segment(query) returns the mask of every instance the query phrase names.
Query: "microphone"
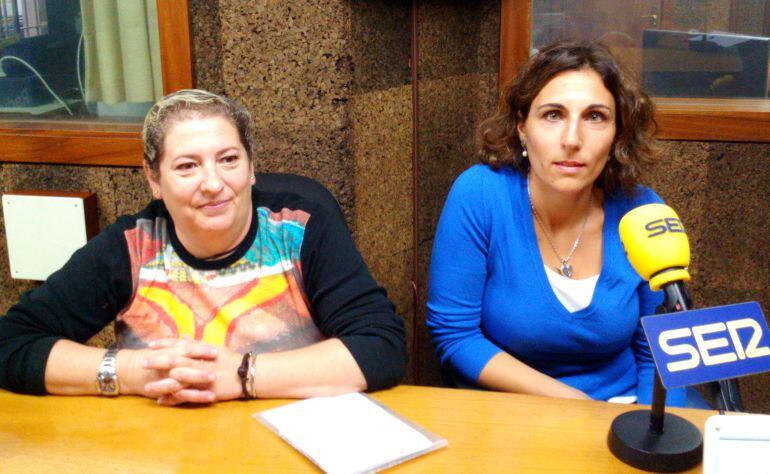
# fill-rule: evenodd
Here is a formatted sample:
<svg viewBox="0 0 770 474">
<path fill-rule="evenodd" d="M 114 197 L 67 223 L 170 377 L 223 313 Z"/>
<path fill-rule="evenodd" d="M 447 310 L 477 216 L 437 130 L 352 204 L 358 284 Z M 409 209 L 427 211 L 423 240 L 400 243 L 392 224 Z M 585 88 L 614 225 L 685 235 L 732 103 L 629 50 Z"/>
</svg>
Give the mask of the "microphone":
<svg viewBox="0 0 770 474">
<path fill-rule="evenodd" d="M 689 241 L 683 225 L 675 211 L 667 205 L 654 203 L 638 207 L 625 214 L 619 224 L 619 233 L 630 263 L 637 273 L 648 282 L 653 292 L 662 289 L 664 293 L 664 301 L 660 312 L 667 313 L 692 310 L 692 303 L 684 283 L 690 280 L 690 275 L 687 269 L 690 263 L 690 252 Z M 744 411 L 736 379 L 726 379 L 708 384 L 708 388 L 715 397 L 718 406 L 721 410 Z"/>
<path fill-rule="evenodd" d="M 649 283 L 652 291 L 663 290 L 665 295 L 662 310 L 667 313 L 690 309 L 691 301 L 683 283 L 691 279 L 687 268 L 690 262 L 689 242 L 683 225 L 675 211 L 667 205 L 654 203 L 641 206 L 630 211 L 620 220 L 619 233 L 629 261 L 636 272 Z M 702 437 L 699 430 L 690 422 L 673 414 L 665 415 L 666 390 L 661 381 L 656 367 L 651 410 L 636 410 L 619 415 L 613 422 L 608 437 L 608 446 L 615 456 L 624 462 L 638 468 L 662 472 L 676 472 L 686 470 L 698 464 L 702 456 Z"/>
<path fill-rule="evenodd" d="M 691 280 L 687 268 L 690 262 L 690 253 L 689 242 L 684 227 L 675 211 L 665 204 L 648 204 L 636 208 L 624 215 L 619 224 L 620 238 L 632 266 L 641 277 L 649 281 L 651 289 L 655 291 L 669 284 Z"/>
</svg>

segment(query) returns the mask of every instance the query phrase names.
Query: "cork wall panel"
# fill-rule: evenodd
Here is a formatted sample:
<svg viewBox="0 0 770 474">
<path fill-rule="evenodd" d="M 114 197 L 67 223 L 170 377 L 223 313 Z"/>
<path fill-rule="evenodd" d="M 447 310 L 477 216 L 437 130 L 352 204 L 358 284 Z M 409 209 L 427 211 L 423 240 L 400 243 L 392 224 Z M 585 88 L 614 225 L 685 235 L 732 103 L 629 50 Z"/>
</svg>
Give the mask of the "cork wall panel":
<svg viewBox="0 0 770 474">
<path fill-rule="evenodd" d="M 428 80 L 451 76 L 458 76 L 478 71 L 478 54 L 479 32 L 481 25 L 483 1 L 478 0 L 466 1 L 451 1 L 429 0 L 418 3 L 418 30 L 420 51 L 419 70 L 421 80 Z"/>
<path fill-rule="evenodd" d="M 656 188 L 679 213 L 685 224 L 690 238 L 692 256 L 690 289 L 696 307 L 716 306 L 746 301 L 758 301 L 765 311 L 765 317 L 770 316 L 770 259 L 770 235 L 767 231 L 770 221 L 766 196 L 770 195 L 770 144 L 697 143 L 679 142 L 664 142 L 660 162 L 655 170 L 652 182 Z M 746 410 L 770 413 L 770 376 L 765 374 L 742 378 L 740 384 Z"/>
<path fill-rule="evenodd" d="M 192 47 L 193 67 L 196 87 L 220 94 L 224 93 L 224 83 L 222 65 L 222 45 L 221 41 L 222 31 L 222 25 L 219 6 L 219 0 L 190 0 L 189 4 L 192 41 Z"/>
<path fill-rule="evenodd" d="M 375 278 L 385 287 L 399 314 L 404 318 L 409 342 L 413 339 L 414 305 L 412 285 L 412 137 L 412 100 L 411 71 L 409 66 L 411 33 L 411 1 L 350 1 L 350 31 L 349 50 L 353 73 L 352 92 L 348 107 L 351 128 L 350 141 L 353 164 L 350 180 L 355 201 L 355 209 L 352 225 L 355 229 L 355 239 Z M 407 373 L 407 381 L 413 381 L 411 366 Z"/>
<path fill-rule="evenodd" d="M 353 66 L 353 80 L 352 89 L 354 94 L 385 90 L 411 83 L 410 52 L 412 12 L 412 0 L 350 0 L 350 37 L 351 59 Z"/>
<path fill-rule="evenodd" d="M 415 363 L 416 381 L 422 384 L 440 385 L 442 381 L 432 343 L 425 324 L 430 255 L 436 226 L 448 190 L 457 175 L 476 161 L 474 141 L 475 129 L 478 122 L 489 114 L 497 94 L 497 75 L 499 48 L 499 1 L 444 2 L 436 1 L 420 2 L 418 12 L 419 63 L 418 154 L 418 172 L 419 202 L 417 219 L 419 242 L 417 265 L 419 303 L 416 314 Z"/>
<path fill-rule="evenodd" d="M 353 189 L 356 200 L 356 208 L 354 222 L 356 241 L 376 280 L 387 288 L 390 297 L 396 305 L 398 313 L 404 317 L 408 333 L 412 335 L 413 319 L 413 303 L 411 282 L 412 231 L 412 171 L 411 86 L 403 86 L 379 91 L 374 91 L 355 95 L 350 102 L 353 135 L 352 148 L 354 161 L 353 176 Z"/>
<path fill-rule="evenodd" d="M 412 248 L 412 131 L 409 125 L 411 121 L 411 87 L 402 87 L 356 95 L 351 99 L 351 114 L 353 129 L 354 182 L 353 187 L 356 198 L 356 209 L 354 222 L 357 243 L 373 270 L 379 268 L 378 258 L 403 254 Z M 373 273 L 387 277 L 387 267 Z"/>
<path fill-rule="evenodd" d="M 224 93 L 243 103 L 254 116 L 257 160 L 259 170 L 289 172 L 313 177 L 326 184 L 339 200 L 346 213 L 350 216 L 354 200 L 349 179 L 351 167 L 348 107 L 352 77 L 352 67 L 349 49 L 349 6 L 343 1 L 311 2 L 244 2 L 237 0 L 219 0 L 219 11 L 221 26 L 221 63 Z"/>
</svg>

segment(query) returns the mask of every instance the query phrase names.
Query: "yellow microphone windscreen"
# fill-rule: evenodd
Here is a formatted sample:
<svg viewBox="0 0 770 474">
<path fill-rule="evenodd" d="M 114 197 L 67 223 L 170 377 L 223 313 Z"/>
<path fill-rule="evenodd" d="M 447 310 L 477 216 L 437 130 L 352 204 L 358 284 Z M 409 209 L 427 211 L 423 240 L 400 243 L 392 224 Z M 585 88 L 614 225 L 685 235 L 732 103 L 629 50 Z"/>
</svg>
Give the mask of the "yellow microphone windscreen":
<svg viewBox="0 0 770 474">
<path fill-rule="evenodd" d="M 641 206 L 629 211 L 621 220 L 619 226 L 620 237 L 632 266 L 645 280 L 649 280 L 652 290 L 658 290 L 662 285 L 675 281 L 688 281 L 690 277 L 686 269 L 690 262 L 690 253 L 689 242 L 682 223 L 675 211 L 667 205 L 654 203 Z"/>
</svg>

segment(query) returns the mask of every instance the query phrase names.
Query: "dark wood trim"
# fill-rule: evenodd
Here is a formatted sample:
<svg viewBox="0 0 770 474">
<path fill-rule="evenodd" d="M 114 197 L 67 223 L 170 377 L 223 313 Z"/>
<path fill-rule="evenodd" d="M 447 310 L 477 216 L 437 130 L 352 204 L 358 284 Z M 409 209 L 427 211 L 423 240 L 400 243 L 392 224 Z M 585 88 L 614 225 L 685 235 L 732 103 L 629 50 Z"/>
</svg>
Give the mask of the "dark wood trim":
<svg viewBox="0 0 770 474">
<path fill-rule="evenodd" d="M 756 100 L 699 100 L 688 103 L 686 100 L 656 99 L 657 110 L 656 117 L 659 127 L 658 138 L 667 139 L 714 141 L 770 142 L 770 101 Z"/>
<path fill-rule="evenodd" d="M 141 166 L 143 153 L 140 133 L 124 133 L 100 131 L 88 131 L 77 134 L 67 130 L 36 130 L 28 131 L 6 128 L 0 130 L 0 150 L 3 150 L 0 159 L 5 162 L 13 162 L 47 164 L 91 165 L 112 166 Z"/>
<path fill-rule="evenodd" d="M 157 0 L 161 57 L 164 95 L 178 90 L 193 87 L 193 75 L 188 0 Z"/>
<path fill-rule="evenodd" d="M 499 79 L 499 90 L 502 91 L 503 85 L 507 83 L 525 63 L 528 59 L 531 41 L 531 0 L 502 0 L 501 5 L 502 11 L 500 29 L 500 56 Z"/>
<path fill-rule="evenodd" d="M 86 226 L 86 237 L 88 241 L 100 233 L 98 218 L 98 205 L 96 193 L 89 193 L 89 196 L 84 197 L 84 211 Z"/>
<path fill-rule="evenodd" d="M 138 122 L 133 123 L 127 122 L 99 121 L 69 121 L 37 120 L 27 120 L 15 122 L 6 122 L 0 121 L 0 133 L 10 133 L 29 134 L 49 132 L 53 130 L 59 135 L 66 136 L 77 136 L 100 135 L 134 136 L 138 133 L 141 133 L 142 124 Z"/>
<path fill-rule="evenodd" d="M 658 110 L 656 115 L 659 138 L 681 140 L 770 142 L 770 100 L 727 100 L 681 99 L 675 100 L 657 99 Z M 499 83 L 501 87 L 514 77 L 516 73 L 527 59 L 531 41 L 530 32 L 532 17 L 530 1 L 520 0 L 501 0 L 501 41 Z M 674 4 L 669 0 L 661 0 L 661 27 L 670 27 L 671 10 Z"/>
<path fill-rule="evenodd" d="M 679 113 L 659 112 L 656 117 L 659 128 L 656 138 L 661 139 L 705 141 L 754 142 L 770 142 L 770 114 L 757 114 L 756 121 L 752 126 L 746 126 L 747 121 L 754 120 L 744 112 L 740 112 L 736 115 L 707 113 L 700 114 L 684 111 Z"/>
<path fill-rule="evenodd" d="M 111 166 L 142 166 L 141 124 L 105 123 L 82 121 L 77 122 L 37 121 L 0 121 L 0 161 L 31 163 Z M 157 0 L 159 32 L 164 93 L 193 87 L 193 77 L 188 0 Z"/>
</svg>

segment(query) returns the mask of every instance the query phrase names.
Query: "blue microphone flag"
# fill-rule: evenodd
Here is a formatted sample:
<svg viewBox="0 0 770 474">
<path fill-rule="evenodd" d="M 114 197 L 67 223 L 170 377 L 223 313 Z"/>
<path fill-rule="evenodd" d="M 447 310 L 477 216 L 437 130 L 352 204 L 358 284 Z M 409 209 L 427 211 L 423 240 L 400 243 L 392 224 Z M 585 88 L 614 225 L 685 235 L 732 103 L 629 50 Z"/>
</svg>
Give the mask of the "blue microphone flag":
<svg viewBox="0 0 770 474">
<path fill-rule="evenodd" d="M 770 371 L 770 336 L 765 318 L 757 301 L 737 304 L 643 317 L 641 322 L 663 385 L 668 389 Z"/>
</svg>

